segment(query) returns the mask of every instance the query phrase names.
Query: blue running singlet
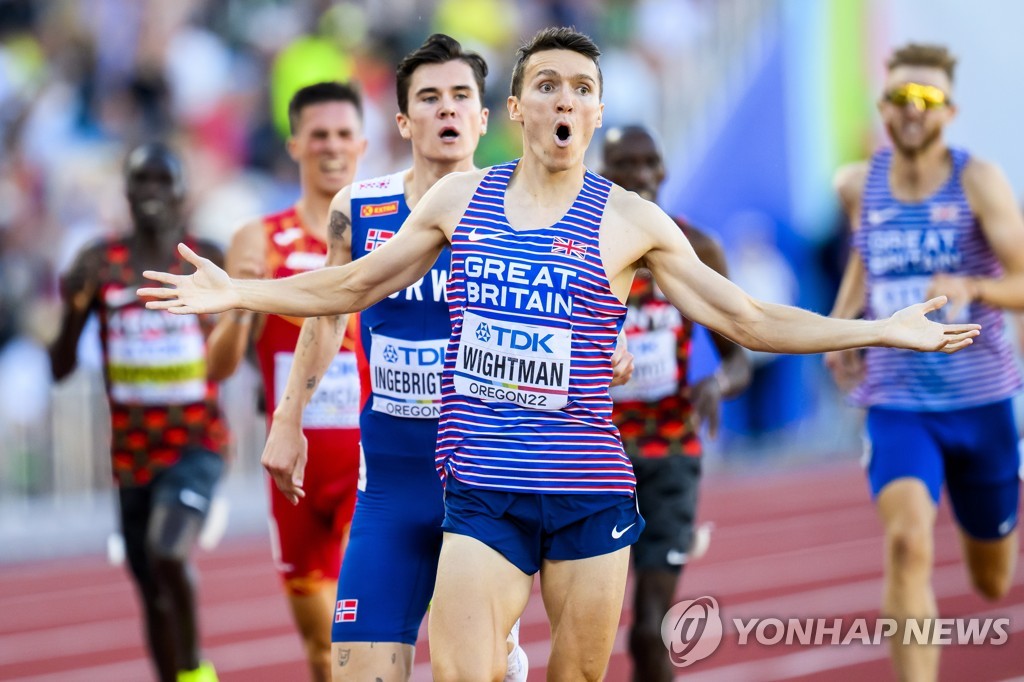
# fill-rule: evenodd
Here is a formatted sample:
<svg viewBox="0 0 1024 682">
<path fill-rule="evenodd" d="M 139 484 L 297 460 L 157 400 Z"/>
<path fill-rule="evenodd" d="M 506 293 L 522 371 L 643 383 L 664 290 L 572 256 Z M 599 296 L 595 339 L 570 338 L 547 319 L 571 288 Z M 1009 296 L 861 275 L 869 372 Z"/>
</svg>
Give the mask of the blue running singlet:
<svg viewBox="0 0 1024 682">
<path fill-rule="evenodd" d="M 860 229 L 853 236 L 852 244 L 862 258 L 866 274 L 865 319 L 884 319 L 907 305 L 924 301 L 932 277 L 940 272 L 968 276 L 999 277 L 1002 271 L 965 196 L 960 176 L 971 157 L 962 149 L 951 148 L 952 168 L 948 182 L 928 199 L 917 203 L 903 203 L 892 195 L 888 181 L 893 149 L 884 147 L 873 155 L 863 192 Z M 886 348 L 869 348 L 866 352 L 866 378 L 851 396 L 858 404 L 924 411 L 959 409 L 998 402 L 1016 394 L 1022 385 L 1005 332 L 1002 310 L 976 302 L 965 308 L 961 319 L 945 321 L 981 323 L 983 331 L 970 347 L 952 355 Z"/>
<path fill-rule="evenodd" d="M 397 642 L 414 645 L 433 590 L 442 538 L 441 524 L 444 518 L 443 489 L 433 465 L 440 405 L 440 380 L 444 348 L 451 331 L 445 293 L 450 251 L 446 248 L 424 279 L 368 308 L 361 314 L 363 355 L 360 362 L 365 398 L 360 420 L 365 477 L 360 486 L 348 544 L 339 577 L 332 635 L 332 642 Z M 399 230 L 410 211 L 405 199 L 404 172 L 354 184 L 351 197 L 353 259 L 359 258 L 381 246 Z"/>
<path fill-rule="evenodd" d="M 444 348 L 451 332 L 445 288 L 450 260 L 450 249 L 445 249 L 427 274 L 418 282 L 361 312 L 363 350 L 369 365 L 369 386 L 372 392 L 363 407 L 360 425 L 364 446 L 376 450 L 379 443 L 392 443 L 403 451 L 433 452 L 436 442 L 436 421 L 440 408 L 440 386 Z M 358 183 L 353 186 L 351 198 L 353 260 L 364 256 L 382 245 L 396 233 L 410 213 L 404 194 L 404 176 L 404 172 Z"/>
</svg>

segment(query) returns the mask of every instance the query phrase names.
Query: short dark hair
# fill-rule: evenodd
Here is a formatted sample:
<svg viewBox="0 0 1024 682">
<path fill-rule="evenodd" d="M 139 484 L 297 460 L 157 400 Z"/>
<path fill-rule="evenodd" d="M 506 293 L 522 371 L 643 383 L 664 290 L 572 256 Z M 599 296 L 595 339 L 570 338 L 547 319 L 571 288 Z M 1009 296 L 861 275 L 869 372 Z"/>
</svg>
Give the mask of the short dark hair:
<svg viewBox="0 0 1024 682">
<path fill-rule="evenodd" d="M 595 42 L 588 36 L 575 30 L 571 27 L 548 27 L 536 33 L 530 41 L 524 44 L 518 49 L 512 75 L 510 92 L 513 96 L 520 97 L 522 92 L 525 65 L 529 57 L 538 52 L 549 50 L 567 50 L 576 52 L 591 59 L 597 68 L 598 74 L 598 95 L 603 94 L 603 77 L 599 63 L 600 51 Z"/>
<path fill-rule="evenodd" d="M 123 172 L 125 180 L 129 181 L 132 174 L 140 167 L 151 162 L 156 162 L 166 167 L 171 172 L 176 191 L 183 193 L 185 180 L 183 163 L 179 154 L 168 144 L 160 139 L 140 144 L 130 150 L 124 159 Z"/>
<path fill-rule="evenodd" d="M 946 46 L 935 44 L 927 44 L 909 43 L 895 50 L 887 62 L 887 69 L 891 71 L 900 66 L 917 66 L 938 68 L 945 72 L 952 84 L 957 60 Z"/>
<path fill-rule="evenodd" d="M 325 81 L 306 86 L 298 90 L 292 97 L 289 103 L 288 113 L 290 132 L 294 135 L 298 127 L 301 112 L 305 107 L 326 102 L 349 102 L 354 106 L 360 119 L 363 117 L 362 100 L 360 93 L 353 85 L 334 81 Z"/>
<path fill-rule="evenodd" d="M 480 98 L 482 104 L 485 90 L 485 79 L 488 73 L 488 67 L 483 57 L 474 52 L 464 50 L 459 42 L 450 36 L 438 33 L 430 36 L 421 46 L 404 57 L 399 64 L 396 71 L 396 86 L 399 111 L 403 114 L 408 114 L 409 89 L 413 73 L 421 66 L 428 64 L 442 64 L 459 59 L 467 64 L 473 72 Z"/>
</svg>

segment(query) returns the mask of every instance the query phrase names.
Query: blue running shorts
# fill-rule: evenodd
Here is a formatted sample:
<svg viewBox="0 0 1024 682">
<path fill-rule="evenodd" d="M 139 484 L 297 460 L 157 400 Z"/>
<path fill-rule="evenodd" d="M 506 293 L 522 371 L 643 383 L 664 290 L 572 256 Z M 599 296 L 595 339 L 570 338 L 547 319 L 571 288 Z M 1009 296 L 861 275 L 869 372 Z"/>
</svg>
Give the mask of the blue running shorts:
<svg viewBox="0 0 1024 682">
<path fill-rule="evenodd" d="M 445 506 L 444 531 L 473 537 L 500 553 L 526 575 L 532 575 L 539 571 L 543 560 L 576 560 L 610 553 L 634 543 L 646 525 L 639 512 L 635 496 L 620 494 L 558 494 L 516 493 L 490 490 L 467 485 L 449 473 L 444 496 Z"/>
<path fill-rule="evenodd" d="M 1003 538 L 1016 527 L 1020 492 L 1018 435 L 1010 399 L 985 405 L 958 410 L 935 412 L 922 412 L 876 407 L 869 408 L 867 416 L 868 458 L 867 471 L 873 497 L 895 479 L 908 477 L 920 479 L 927 487 L 933 500 L 938 503 L 942 486 L 945 482 L 953 512 L 963 530 L 972 537 L 983 540 Z"/>
<path fill-rule="evenodd" d="M 366 467 L 366 486 L 358 494 L 349 541 L 343 559 L 338 584 L 332 631 L 332 642 L 396 642 L 414 645 L 433 592 L 442 537 L 441 524 L 444 514 L 443 489 L 434 464 L 432 452 L 396 454 L 364 451 Z"/>
</svg>

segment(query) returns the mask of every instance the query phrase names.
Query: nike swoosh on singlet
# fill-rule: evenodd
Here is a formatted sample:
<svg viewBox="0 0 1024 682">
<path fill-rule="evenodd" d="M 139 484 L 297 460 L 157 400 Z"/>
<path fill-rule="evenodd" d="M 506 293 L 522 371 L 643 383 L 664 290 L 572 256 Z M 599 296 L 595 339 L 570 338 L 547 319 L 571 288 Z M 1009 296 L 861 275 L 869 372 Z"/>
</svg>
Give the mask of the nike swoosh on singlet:
<svg viewBox="0 0 1024 682">
<path fill-rule="evenodd" d="M 482 234 L 478 232 L 474 229 L 474 230 L 470 232 L 468 236 L 468 240 L 472 242 L 477 242 L 491 237 L 496 236 L 497 233 Z"/>
<path fill-rule="evenodd" d="M 620 531 L 618 530 L 617 526 L 613 527 L 611 534 L 613 539 L 618 539 L 622 537 L 627 531 L 635 525 L 635 521 Z"/>
<path fill-rule="evenodd" d="M 867 217 L 867 222 L 872 226 L 878 226 L 895 218 L 901 213 L 901 209 L 895 206 L 891 206 L 883 209 L 869 211 Z"/>
</svg>

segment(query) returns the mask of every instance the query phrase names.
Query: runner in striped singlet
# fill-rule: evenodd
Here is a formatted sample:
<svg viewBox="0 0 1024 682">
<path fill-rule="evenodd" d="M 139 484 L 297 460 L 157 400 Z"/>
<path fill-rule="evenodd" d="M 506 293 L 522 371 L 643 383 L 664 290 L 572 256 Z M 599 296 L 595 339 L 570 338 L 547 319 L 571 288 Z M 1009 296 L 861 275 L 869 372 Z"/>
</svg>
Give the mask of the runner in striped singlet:
<svg viewBox="0 0 1024 682">
<path fill-rule="evenodd" d="M 590 38 L 567 28 L 544 29 L 518 51 L 508 103 L 510 118 L 523 127 L 524 156 L 518 162 L 444 177 L 424 197 L 388 244 L 347 266 L 271 281 L 239 281 L 182 247 L 182 255 L 200 270 L 188 277 L 151 271 L 147 277 L 171 286 L 141 289 L 159 300 L 148 305 L 182 314 L 239 308 L 308 315 L 360 309 L 419 279 L 446 245 L 453 247 L 449 294 L 453 325 L 442 379 L 443 393 L 438 440 L 438 464 L 446 480 L 444 536 L 430 620 L 431 663 L 436 681 L 500 679 L 505 667 L 505 635 L 524 609 L 538 568 L 552 635 L 548 679 L 600 679 L 607 667 L 619 621 L 629 560 L 628 546 L 644 527 L 633 496 L 633 475 L 611 419 L 611 360 L 634 273 L 647 266 L 668 299 L 688 317 L 754 350 L 808 354 L 865 345 L 885 345 L 951 353 L 968 345 L 978 333 L 977 325 L 939 325 L 923 315 L 942 306 L 941 298 L 903 310 L 883 323 L 829 319 L 795 308 L 757 301 L 701 263 L 676 223 L 656 206 L 586 170 L 582 159 L 602 115 L 599 51 Z"/>
<path fill-rule="evenodd" d="M 401 292 L 375 304 L 359 315 L 360 373 L 364 386 L 360 416 L 361 467 L 357 504 L 330 614 L 331 664 L 335 680 L 402 682 L 412 674 L 415 645 L 433 590 L 442 536 L 443 490 L 433 466 L 437 430 L 443 350 L 451 331 L 445 289 L 450 260 L 446 251 L 435 260 L 428 273 Z M 487 63 L 448 36 L 436 34 L 403 59 L 396 70 L 399 132 L 412 143 L 412 167 L 389 175 L 356 182 L 338 191 L 329 202 L 328 263 L 339 264 L 362 258 L 385 244 L 399 231 L 410 210 L 437 180 L 452 172 L 476 169 L 472 158 L 488 121 L 482 102 Z M 340 338 L 337 330 L 316 320 L 307 320 L 291 371 L 284 399 L 278 407 L 262 460 L 278 486 L 277 497 L 296 500 L 319 484 L 316 470 L 304 470 L 301 409 L 329 363 Z M 522 682 L 529 669 L 525 654 L 511 636 L 506 682 Z"/>
<path fill-rule="evenodd" d="M 993 600 L 1009 589 L 1017 550 L 1018 448 L 1010 399 L 1022 388 L 1009 343 L 1005 337 L 1002 308 L 1024 307 L 1024 225 L 1008 184 L 999 168 L 946 145 L 942 133 L 957 111 L 950 100 L 955 60 L 943 46 L 910 45 L 896 51 L 889 61 L 885 89 L 879 108 L 893 146 L 878 150 L 869 161 L 845 167 L 837 173 L 837 189 L 853 230 L 853 249 L 833 312 L 833 317 L 880 319 L 905 305 L 946 294 L 951 302 L 939 316 L 949 320 L 970 319 L 984 326 L 978 343 L 956 356 L 921 355 L 887 348 L 871 348 L 863 357 L 849 352 L 830 354 L 827 360 L 841 386 L 853 388 L 853 401 L 867 408 L 868 478 L 885 530 L 886 554 L 883 611 L 886 616 L 922 618 L 937 615 L 931 583 L 934 517 L 944 482 L 962 535 L 964 554 L 976 590 Z M 893 637 L 893 661 L 902 679 L 936 679 L 938 668 L 938 648 L 901 645 L 902 637 Z"/>
</svg>

